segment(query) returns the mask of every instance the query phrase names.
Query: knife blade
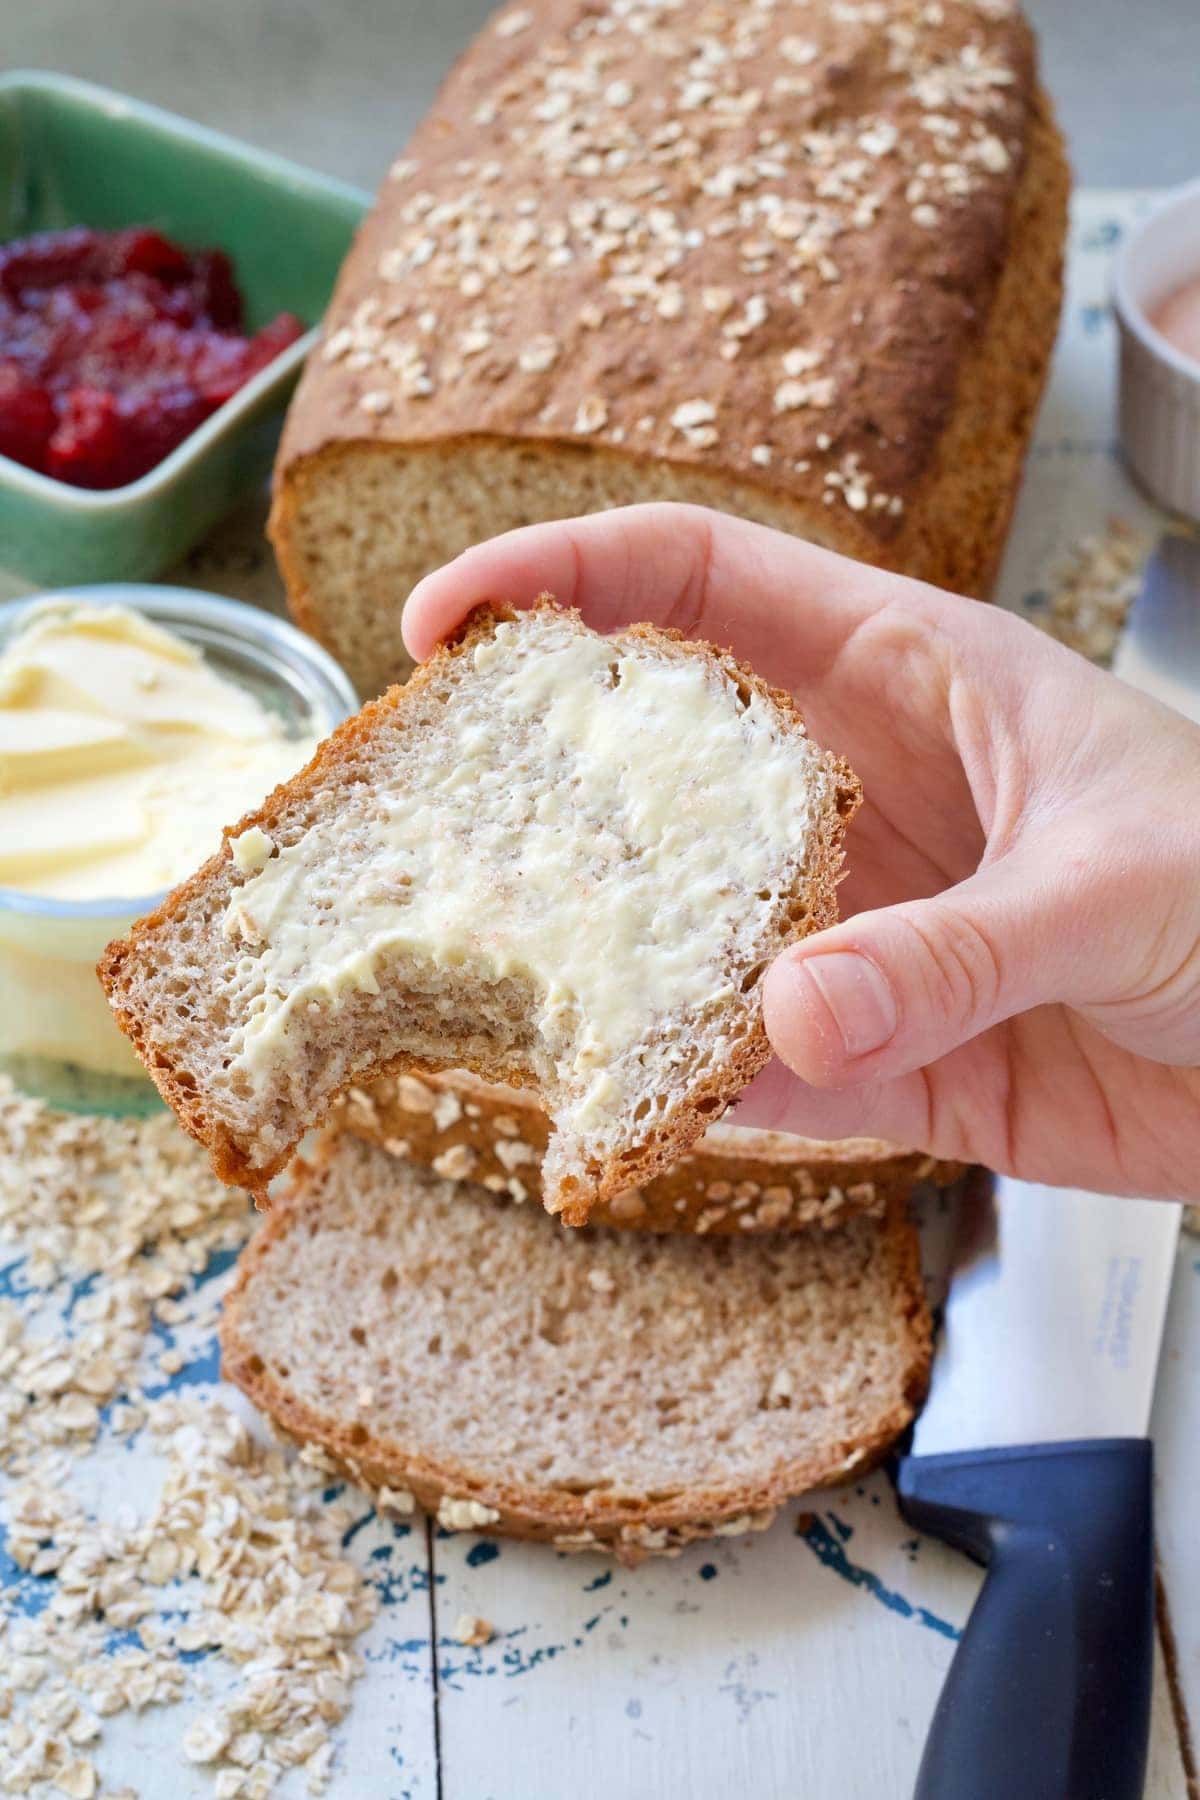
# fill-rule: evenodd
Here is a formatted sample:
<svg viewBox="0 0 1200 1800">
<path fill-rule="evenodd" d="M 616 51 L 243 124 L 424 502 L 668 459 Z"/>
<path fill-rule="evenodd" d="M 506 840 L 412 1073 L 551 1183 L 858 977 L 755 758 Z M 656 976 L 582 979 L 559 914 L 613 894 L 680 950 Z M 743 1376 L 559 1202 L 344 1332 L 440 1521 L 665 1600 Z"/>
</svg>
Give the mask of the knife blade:
<svg viewBox="0 0 1200 1800">
<path fill-rule="evenodd" d="M 904 1517 L 987 1564 L 988 1575 L 951 1666 L 928 1738 L 915 1790 L 919 1800 L 1137 1800 L 1143 1789 L 1148 1738 L 1154 1627 L 1151 1450 L 1147 1434 L 1182 1210 L 1173 1204 L 1046 1188 L 980 1173 L 963 1194 L 930 1393 L 897 1479 Z M 1113 664 L 1117 675 L 1200 723 L 1200 540 L 1169 534 L 1150 558 Z"/>
<path fill-rule="evenodd" d="M 947 1298 L 928 1399 L 914 1430 L 915 1455 L 1116 1435 L 1143 1437 L 1147 1431 L 1179 1227 L 1178 1206 L 1037 1186 L 999 1177 L 970 1184 L 960 1202 Z"/>
</svg>

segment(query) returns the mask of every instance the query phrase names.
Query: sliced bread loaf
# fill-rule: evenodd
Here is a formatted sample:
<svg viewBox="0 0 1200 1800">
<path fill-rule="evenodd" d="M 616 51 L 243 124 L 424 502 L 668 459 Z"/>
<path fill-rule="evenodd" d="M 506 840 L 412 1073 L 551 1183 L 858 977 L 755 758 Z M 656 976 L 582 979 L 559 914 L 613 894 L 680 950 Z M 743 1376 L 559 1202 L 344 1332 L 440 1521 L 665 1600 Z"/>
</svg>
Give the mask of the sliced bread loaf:
<svg viewBox="0 0 1200 1800">
<path fill-rule="evenodd" d="M 860 795 L 849 769 L 810 743 L 794 702 L 724 654 L 644 625 L 604 638 L 547 600 L 525 613 L 483 609 L 411 679 L 341 727 L 303 771 L 228 835 L 220 853 L 105 954 L 99 969 L 119 1022 L 185 1127 L 210 1146 L 221 1177 L 261 1191 L 345 1087 L 397 1068 L 465 1067 L 486 1078 L 537 1088 L 556 1127 L 542 1170 L 545 1204 L 571 1222 L 667 1165 L 704 1130 L 768 1058 L 759 989 L 769 960 L 789 942 L 834 921 L 843 828 Z"/>
<path fill-rule="evenodd" d="M 365 694 L 407 669 L 400 614 L 415 581 L 474 543 L 518 525 L 646 500 L 697 502 L 789 531 L 845 554 L 967 593 L 986 593 L 997 565 L 1058 322 L 1069 173 L 1024 18 L 1008 0 L 946 5 L 914 0 L 617 4 L 609 0 L 539 0 L 498 10 L 451 73 L 357 234 L 289 416 L 277 461 L 271 531 L 294 615 L 344 662 Z"/>
<path fill-rule="evenodd" d="M 890 1198 L 924 1180 L 943 1186 L 960 1176 L 963 1167 L 871 1139 L 818 1142 L 781 1133 L 717 1124 L 669 1169 L 593 1208 L 590 1222 L 638 1230 L 719 1235 L 832 1226 L 858 1211 L 882 1217 Z M 527 1090 L 486 1084 L 464 1071 L 384 1077 L 369 1090 L 353 1087 L 338 1101 L 334 1117 L 357 1135 L 448 1178 L 466 1180 L 519 1202 L 542 1196 L 542 1164 L 550 1137 L 550 1124 L 536 1097 Z"/>
<path fill-rule="evenodd" d="M 442 1179 L 344 1134 L 328 1139 L 245 1251 L 222 1321 L 223 1371 L 287 1433 L 325 1449 L 341 1467 L 401 1511 L 417 1503 L 449 1528 L 484 1528 L 574 1548 L 610 1549 L 629 1562 L 709 1534 L 729 1535 L 765 1526 L 787 1497 L 865 1470 L 907 1425 L 926 1390 L 931 1328 L 921 1283 L 917 1239 L 902 1199 L 890 1199 L 884 1218 L 852 1217 L 836 1229 L 734 1240 L 558 1228 L 542 1213 Z"/>
</svg>

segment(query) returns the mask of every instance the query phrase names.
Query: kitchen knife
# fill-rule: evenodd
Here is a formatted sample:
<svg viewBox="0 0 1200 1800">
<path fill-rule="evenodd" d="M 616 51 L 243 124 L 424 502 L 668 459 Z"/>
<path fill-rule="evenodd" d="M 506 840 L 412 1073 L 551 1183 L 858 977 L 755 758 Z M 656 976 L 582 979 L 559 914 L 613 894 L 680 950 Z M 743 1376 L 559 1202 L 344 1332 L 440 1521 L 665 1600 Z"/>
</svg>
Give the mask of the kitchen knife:
<svg viewBox="0 0 1200 1800">
<path fill-rule="evenodd" d="M 897 1479 L 905 1519 L 987 1564 L 987 1576 L 944 1684 L 920 1766 L 915 1800 L 1137 1800 L 1144 1788 L 1154 1647 L 1151 1403 L 1179 1231 L 1179 1206 L 1042 1187 L 979 1173 L 962 1199 L 944 1318 L 929 1395 Z M 1114 665 L 1120 676 L 1200 722 L 1200 542 L 1168 536 L 1150 559 Z"/>
</svg>

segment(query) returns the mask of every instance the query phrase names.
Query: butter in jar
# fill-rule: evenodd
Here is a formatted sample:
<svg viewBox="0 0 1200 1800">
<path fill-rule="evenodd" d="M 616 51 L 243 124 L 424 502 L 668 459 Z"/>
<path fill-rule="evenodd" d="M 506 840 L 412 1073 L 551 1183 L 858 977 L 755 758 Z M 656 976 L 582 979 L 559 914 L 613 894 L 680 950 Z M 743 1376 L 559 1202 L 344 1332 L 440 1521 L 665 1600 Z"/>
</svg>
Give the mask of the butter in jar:
<svg viewBox="0 0 1200 1800">
<path fill-rule="evenodd" d="M 221 832 L 304 765 L 322 737 L 354 707 L 352 690 L 330 658 L 280 621 L 238 603 L 185 592 L 171 605 L 157 597 L 147 601 L 159 618 L 128 605 L 65 597 L 26 607 L 0 646 L 0 1058 L 16 1075 L 66 1066 L 146 1087 L 139 1064 L 113 1021 L 94 972 L 105 945 L 220 846 Z M 44 1073 L 22 1084 L 47 1092 Z"/>
</svg>

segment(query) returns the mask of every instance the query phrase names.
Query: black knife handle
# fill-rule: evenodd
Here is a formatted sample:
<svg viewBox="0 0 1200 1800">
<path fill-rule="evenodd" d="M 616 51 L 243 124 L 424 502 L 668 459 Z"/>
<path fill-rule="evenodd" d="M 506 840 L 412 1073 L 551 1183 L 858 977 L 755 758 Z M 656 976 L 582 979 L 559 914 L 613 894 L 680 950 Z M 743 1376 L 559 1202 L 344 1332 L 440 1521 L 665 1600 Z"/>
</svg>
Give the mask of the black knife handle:
<svg viewBox="0 0 1200 1800">
<path fill-rule="evenodd" d="M 1154 1637 L 1154 1571 L 1151 1444 L 1146 1439 L 1095 1440 L 903 1459 L 897 1487 L 904 1518 L 988 1565 L 988 1573 L 943 1686 L 919 1770 L 914 1800 L 1141 1800 L 1148 1744 Z"/>
</svg>

